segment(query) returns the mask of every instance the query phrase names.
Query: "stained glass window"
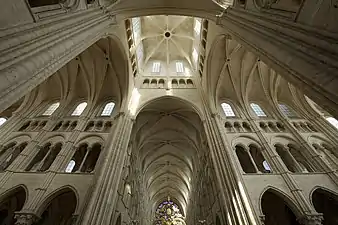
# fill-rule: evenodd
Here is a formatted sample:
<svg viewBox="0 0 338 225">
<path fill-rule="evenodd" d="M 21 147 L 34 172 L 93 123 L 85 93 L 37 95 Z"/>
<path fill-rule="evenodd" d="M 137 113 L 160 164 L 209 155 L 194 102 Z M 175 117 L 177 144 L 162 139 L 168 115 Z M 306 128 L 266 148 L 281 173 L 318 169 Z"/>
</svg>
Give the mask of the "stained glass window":
<svg viewBox="0 0 338 225">
<path fill-rule="evenodd" d="M 227 117 L 235 117 L 235 114 L 230 104 L 224 103 L 221 104 L 221 105 L 224 112 Z"/>
<path fill-rule="evenodd" d="M 115 104 L 114 102 L 110 102 L 106 104 L 101 114 L 101 116 L 110 116 L 114 108 Z"/>
<path fill-rule="evenodd" d="M 170 200 L 170 197 L 168 197 L 168 200 L 162 202 L 158 207 L 155 214 L 156 216 L 156 225 L 181 225 L 183 216 L 181 215 L 180 210 L 177 204 Z"/>
<path fill-rule="evenodd" d="M 252 103 L 250 105 L 252 109 L 258 117 L 266 117 L 266 115 L 262 109 L 258 104 Z"/>
<path fill-rule="evenodd" d="M 288 107 L 287 105 L 283 104 L 279 104 L 279 107 L 283 114 L 287 116 L 288 117 L 296 117 L 296 115 L 293 110 Z"/>
</svg>

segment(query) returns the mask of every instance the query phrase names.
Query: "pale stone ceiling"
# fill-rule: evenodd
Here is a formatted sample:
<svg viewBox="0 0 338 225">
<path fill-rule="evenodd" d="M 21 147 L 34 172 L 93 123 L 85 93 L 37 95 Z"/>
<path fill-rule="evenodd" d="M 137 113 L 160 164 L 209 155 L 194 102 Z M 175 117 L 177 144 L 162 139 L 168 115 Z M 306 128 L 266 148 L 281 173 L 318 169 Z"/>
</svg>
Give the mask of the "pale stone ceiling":
<svg viewBox="0 0 338 225">
<path fill-rule="evenodd" d="M 194 32 L 194 28 L 195 20 L 193 17 L 179 16 L 171 16 L 162 15 L 158 16 L 149 16 L 141 17 L 141 39 L 143 43 L 144 53 L 144 66 L 151 60 L 158 60 L 163 62 L 167 64 L 167 67 L 172 61 L 179 60 L 185 60 L 191 67 L 191 58 L 193 46 L 193 43 L 195 39 Z"/>
</svg>

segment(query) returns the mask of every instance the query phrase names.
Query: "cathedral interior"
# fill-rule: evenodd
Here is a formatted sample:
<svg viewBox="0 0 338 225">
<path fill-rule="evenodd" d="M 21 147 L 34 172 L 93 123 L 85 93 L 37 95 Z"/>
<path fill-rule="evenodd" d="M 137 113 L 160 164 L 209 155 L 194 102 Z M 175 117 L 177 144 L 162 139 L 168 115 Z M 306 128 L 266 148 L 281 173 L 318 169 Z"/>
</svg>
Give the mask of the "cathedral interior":
<svg viewBox="0 0 338 225">
<path fill-rule="evenodd" d="M 0 10 L 0 225 L 338 225 L 338 0 L 74 0 L 12 0 L 2 2 Z"/>
</svg>

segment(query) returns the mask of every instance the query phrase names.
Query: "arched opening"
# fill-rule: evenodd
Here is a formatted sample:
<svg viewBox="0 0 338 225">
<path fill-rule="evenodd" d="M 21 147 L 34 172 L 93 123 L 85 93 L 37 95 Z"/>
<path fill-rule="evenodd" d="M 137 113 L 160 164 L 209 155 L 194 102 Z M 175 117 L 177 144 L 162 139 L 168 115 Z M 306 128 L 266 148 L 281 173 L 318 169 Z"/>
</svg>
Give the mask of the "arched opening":
<svg viewBox="0 0 338 225">
<path fill-rule="evenodd" d="M 101 145 L 99 144 L 94 144 L 90 150 L 85 160 L 82 169 L 81 167 L 81 172 L 85 172 L 89 173 L 94 171 L 95 167 L 101 151 Z"/>
<path fill-rule="evenodd" d="M 41 219 L 34 225 L 71 225 L 73 221 L 73 214 L 75 211 L 77 204 L 77 200 L 76 196 L 74 192 L 68 188 L 66 189 L 65 189 L 59 193 L 46 204 L 48 204 L 41 216 Z"/>
<path fill-rule="evenodd" d="M 44 160 L 42 165 L 40 169 L 37 170 L 41 171 L 44 171 L 48 170 L 61 150 L 62 148 L 62 144 L 60 143 L 58 143 L 53 146 L 53 147 L 49 152 L 47 157 Z"/>
<path fill-rule="evenodd" d="M 38 170 L 41 166 L 41 163 L 39 162 L 43 162 L 43 161 L 47 155 L 50 150 L 52 145 L 51 143 L 47 143 L 40 149 L 38 153 L 31 162 L 26 169 L 26 171 L 34 171 Z"/>
<path fill-rule="evenodd" d="M 261 201 L 261 205 L 263 213 L 265 216 L 265 220 L 264 224 L 267 225 L 300 225 L 298 222 L 296 217 L 294 213 L 291 209 L 289 204 L 285 201 L 286 200 L 273 192 L 275 191 L 267 190 L 263 195 Z"/>
<path fill-rule="evenodd" d="M 200 162 L 203 152 L 207 147 L 204 131 L 200 117 L 193 104 L 181 99 L 173 97 L 164 97 L 152 101 L 142 108 L 138 114 L 135 121 L 130 141 L 134 144 L 130 146 L 132 154 L 136 156 L 132 161 L 129 169 L 134 173 L 135 169 L 140 170 L 141 175 L 140 184 L 147 187 L 141 197 L 144 204 L 151 205 L 153 212 L 157 212 L 161 215 L 165 213 L 162 208 L 169 207 L 169 212 L 174 213 L 179 207 L 182 216 L 185 216 L 188 201 L 193 195 L 192 189 L 194 184 L 193 180 L 197 174 Z M 154 218 L 155 215 L 149 213 L 149 220 L 155 220 L 154 224 L 161 223 L 163 217 L 158 217 Z M 181 220 L 184 221 L 184 217 L 175 219 Z M 177 207 L 170 208 L 175 203 Z M 171 200 L 167 200 L 169 195 Z"/>
<path fill-rule="evenodd" d="M 295 163 L 296 162 L 292 155 L 290 153 L 284 146 L 279 145 L 275 145 L 275 148 L 277 153 L 281 158 L 284 163 L 289 171 L 294 172 L 299 172 Z"/>
<path fill-rule="evenodd" d="M 323 225 L 334 225 L 338 224 L 338 213 L 337 215 L 338 209 L 338 196 L 334 194 L 323 189 L 319 188 L 314 191 L 312 195 L 312 201 L 315 208 L 318 213 L 323 213 L 324 221 L 323 220 Z"/>
<path fill-rule="evenodd" d="M 259 171 L 263 173 L 267 173 L 271 172 L 270 167 L 267 167 L 270 169 L 267 169 L 266 165 L 263 164 L 268 164 L 264 158 L 262 154 L 260 149 L 254 145 L 250 145 L 249 147 L 249 151 Z"/>
<path fill-rule="evenodd" d="M 20 187 L 17 188 L 11 191 L 3 197 L 1 198 L 0 203 L 0 224 L 5 225 L 14 225 L 16 220 L 14 218 L 14 213 L 21 210 L 26 200 L 26 192 L 24 188 Z"/>
<path fill-rule="evenodd" d="M 255 168 L 247 150 L 245 150 L 242 146 L 238 146 L 238 144 L 235 148 L 236 154 L 243 170 L 246 173 L 255 173 L 257 172 Z"/>
<path fill-rule="evenodd" d="M 17 146 L 15 146 L 15 145 L 5 150 L 6 152 L 3 153 L 3 155 L 1 151 L 0 164 L 0 171 L 3 171 L 8 168 L 11 164 L 19 155 L 26 147 L 28 144 L 29 143 L 25 142 Z"/>
</svg>

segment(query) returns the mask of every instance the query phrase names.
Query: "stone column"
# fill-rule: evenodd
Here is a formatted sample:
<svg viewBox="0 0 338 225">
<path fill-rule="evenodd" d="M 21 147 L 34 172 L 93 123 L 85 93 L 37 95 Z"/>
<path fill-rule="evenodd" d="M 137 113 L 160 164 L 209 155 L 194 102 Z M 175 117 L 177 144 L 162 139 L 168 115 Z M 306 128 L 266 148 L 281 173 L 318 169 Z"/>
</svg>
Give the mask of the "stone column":
<svg viewBox="0 0 338 225">
<path fill-rule="evenodd" d="M 118 198 L 118 189 L 121 178 L 123 168 L 124 160 L 128 153 L 127 149 L 132 129 L 133 122 L 129 114 L 121 112 L 116 120 L 116 126 L 114 130 L 107 139 L 109 141 L 106 145 L 102 153 L 105 154 L 102 163 L 101 167 L 96 177 L 94 189 L 91 197 L 82 219 L 81 224 L 86 225 L 110 225 L 112 216 L 114 212 L 114 207 Z"/>
<path fill-rule="evenodd" d="M 269 66 L 279 73 L 287 80 L 299 88 L 312 99 L 317 102 L 321 102 L 325 109 L 335 116 L 338 116 L 338 95 L 336 88 L 338 85 L 338 57 L 338 48 L 336 44 L 337 35 L 329 32 L 320 30 L 271 15 L 246 10 L 242 9 L 229 7 L 223 15 L 219 16 L 217 24 L 225 28 L 233 38 L 252 52 L 256 54 Z"/>
<path fill-rule="evenodd" d="M 224 190 L 221 194 L 222 199 L 229 211 L 231 223 L 235 224 L 239 223 L 244 225 L 255 225 L 260 223 L 257 217 L 254 213 L 254 209 L 248 204 L 249 198 L 246 192 L 240 172 L 238 171 L 232 156 L 232 150 L 222 134 L 223 129 L 216 113 L 212 117 L 206 108 L 206 117 L 204 123 L 205 132 L 208 140 L 212 162 L 216 173 L 220 188 Z"/>
<path fill-rule="evenodd" d="M 98 7 L 90 9 L 50 18 L 39 22 L 22 26 L 12 30 L 6 30 L 3 36 L 3 40 L 0 44 L 0 50 L 3 54 L 0 57 L 0 74 L 2 84 L 0 90 L 0 110 L 4 110 L 37 86 L 75 57 L 104 36 L 111 25 L 115 23 L 114 18 L 108 13 Z"/>
<path fill-rule="evenodd" d="M 269 160 L 271 160 L 271 163 L 276 169 L 273 171 L 279 173 L 287 186 L 299 204 L 299 206 L 301 210 L 304 214 L 310 214 L 314 212 L 315 212 L 315 210 L 311 204 L 309 202 L 305 196 L 303 192 L 299 187 L 299 186 L 295 180 L 292 176 L 283 162 L 280 157 L 269 143 L 267 138 L 264 134 L 258 127 L 258 126 L 252 118 L 250 118 L 250 115 L 247 115 L 249 121 L 251 126 L 261 142 L 262 142 L 266 152 L 269 157 Z"/>
</svg>

